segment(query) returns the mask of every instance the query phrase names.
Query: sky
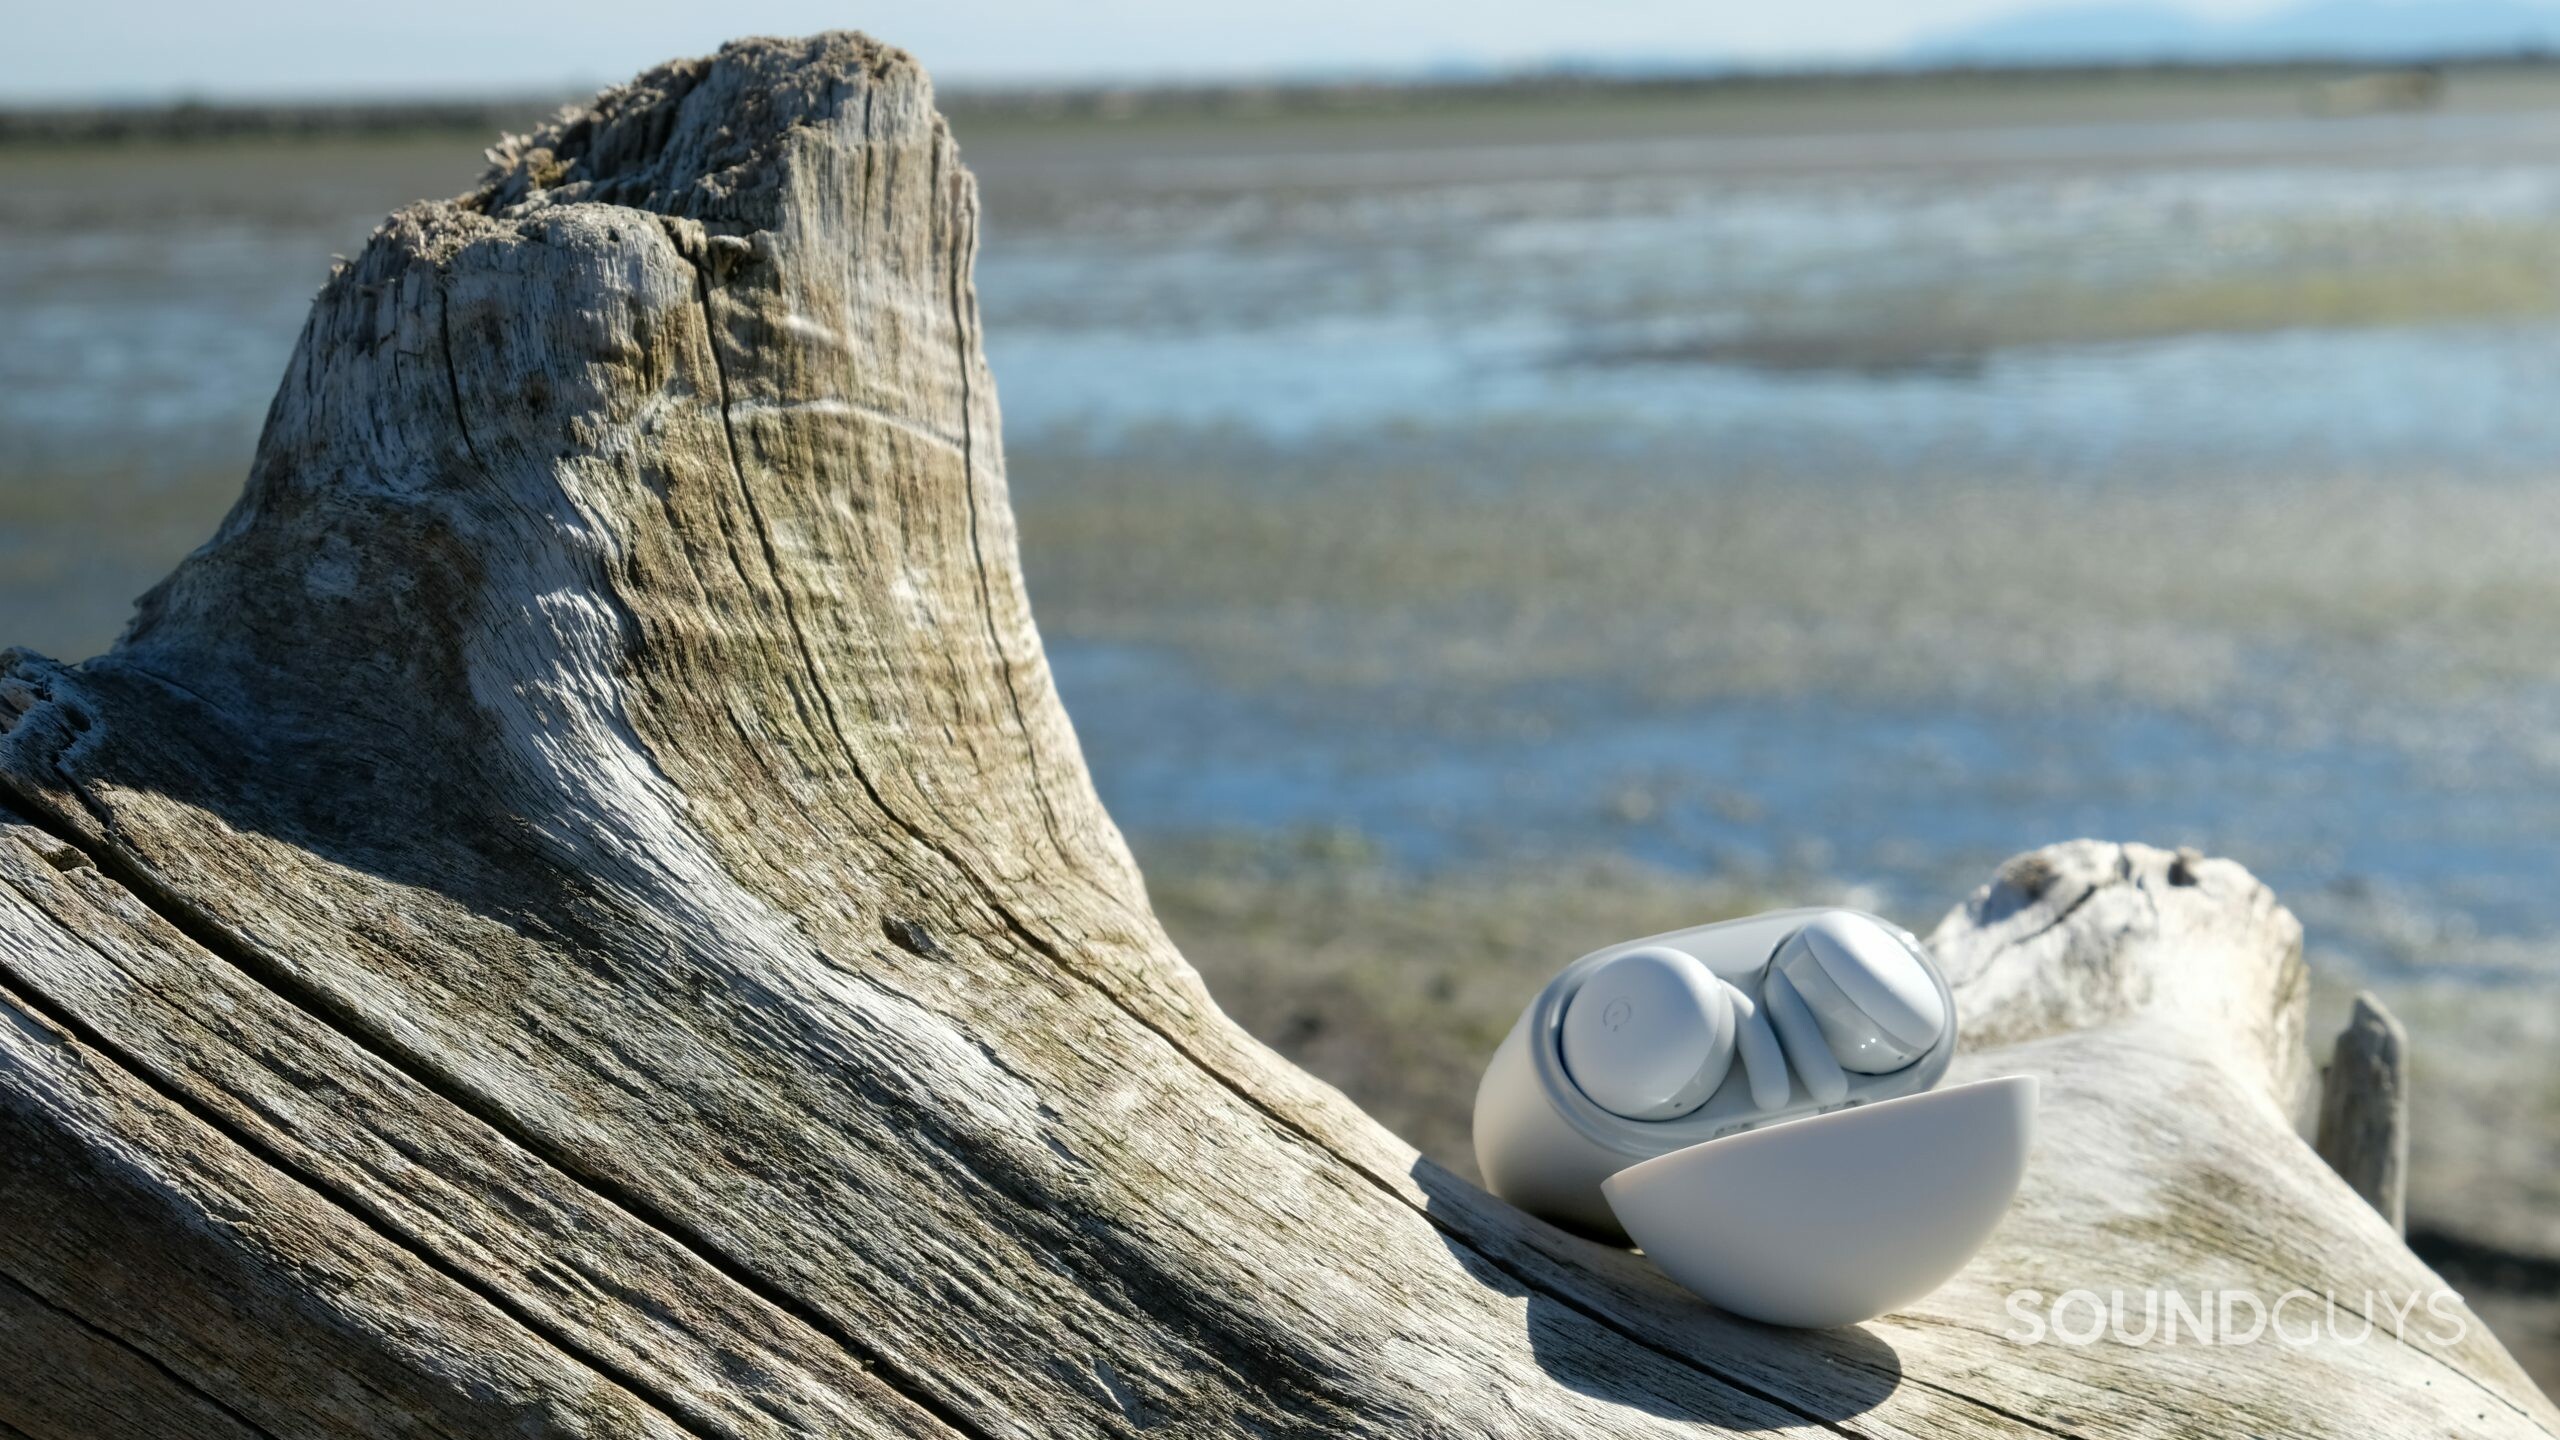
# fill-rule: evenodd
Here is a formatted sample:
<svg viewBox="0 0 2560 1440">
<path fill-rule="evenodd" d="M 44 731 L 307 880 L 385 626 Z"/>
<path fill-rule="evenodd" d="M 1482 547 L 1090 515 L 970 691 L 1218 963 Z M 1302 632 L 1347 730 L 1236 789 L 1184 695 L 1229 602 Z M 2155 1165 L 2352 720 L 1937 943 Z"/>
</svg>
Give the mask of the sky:
<svg viewBox="0 0 2560 1440">
<path fill-rule="evenodd" d="M 0 28 L 0 104 L 199 98 L 350 98 L 566 92 L 618 80 L 671 56 L 708 51 L 733 35 L 857 28 L 917 53 L 941 83 L 1080 82 L 1414 72 L 1457 67 L 1519 67 L 1579 58 L 1676 64 L 1846 62 L 1883 58 L 1943 30 L 2050 5 L 2031 0 L 1373 0 L 810 0 L 231 0 L 5 0 Z M 2198 14 L 2238 17 L 2268 12 L 2275 0 L 2184 0 Z"/>
</svg>

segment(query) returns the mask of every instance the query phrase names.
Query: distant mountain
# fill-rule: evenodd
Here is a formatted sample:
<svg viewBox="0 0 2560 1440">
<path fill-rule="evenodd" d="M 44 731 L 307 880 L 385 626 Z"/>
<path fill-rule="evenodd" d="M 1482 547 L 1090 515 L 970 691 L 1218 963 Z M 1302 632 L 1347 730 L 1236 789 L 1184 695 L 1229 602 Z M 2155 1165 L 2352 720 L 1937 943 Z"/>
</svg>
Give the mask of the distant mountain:
<svg viewBox="0 0 2560 1440">
<path fill-rule="evenodd" d="M 1910 58 L 1929 63 L 2116 63 L 2334 58 L 2380 60 L 2560 49 L 2560 4 L 2518 0 L 2318 0 L 2255 17 L 2216 19 L 2165 4 L 2105 4 L 2031 10 L 1934 36 L 1911 47 Z"/>
</svg>

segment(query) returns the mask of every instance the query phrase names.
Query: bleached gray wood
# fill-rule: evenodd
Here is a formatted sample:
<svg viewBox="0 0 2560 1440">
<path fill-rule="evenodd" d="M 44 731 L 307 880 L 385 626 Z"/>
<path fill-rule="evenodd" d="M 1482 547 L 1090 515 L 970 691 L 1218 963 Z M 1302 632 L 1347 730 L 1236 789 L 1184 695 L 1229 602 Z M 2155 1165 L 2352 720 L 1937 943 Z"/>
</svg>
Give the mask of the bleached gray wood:
<svg viewBox="0 0 2560 1440">
<path fill-rule="evenodd" d="M 2332 1060 L 2325 1070 L 2315 1147 L 2337 1173 L 2399 1232 L 2405 1233 L 2409 1110 L 2406 1031 L 2373 994 L 2367 992 L 2356 995 L 2347 1024 L 2335 1040 Z"/>
<path fill-rule="evenodd" d="M 1909 1313 L 1826 1335 L 1772 1331 L 1717 1315 L 1626 1254 L 1563 1236 L 1437 1168 L 1223 1018 L 1151 916 L 1139 875 L 1087 778 L 1025 604 L 970 276 L 977 199 L 916 64 L 859 36 L 829 34 L 667 66 L 497 153 L 482 190 L 397 214 L 317 298 L 237 510 L 143 605 L 115 650 L 77 666 L 11 653 L 0 699 L 0 1370 L 0 1429 L 33 1436 L 1450 1434 L 2553 1435 L 2560 1420 L 2487 1333 L 2289 1346 L 2024 1346 L 2006 1338 L 2018 1287 L 2415 1287 L 2432 1278 L 2288 1123 L 2307 1079 L 2298 927 L 2233 863 L 2079 841 L 2015 861 L 1936 932 L 1973 1044 L 1963 1072 L 2044 1076 L 2044 1132 L 2019 1208 L 1974 1267 Z"/>
</svg>

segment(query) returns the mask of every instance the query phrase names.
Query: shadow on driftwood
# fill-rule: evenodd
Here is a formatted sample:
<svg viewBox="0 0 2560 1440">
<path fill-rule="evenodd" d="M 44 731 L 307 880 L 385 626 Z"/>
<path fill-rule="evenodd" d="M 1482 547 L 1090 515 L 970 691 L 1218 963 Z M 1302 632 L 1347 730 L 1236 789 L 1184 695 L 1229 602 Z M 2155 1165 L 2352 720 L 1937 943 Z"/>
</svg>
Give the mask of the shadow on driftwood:
<svg viewBox="0 0 2560 1440">
<path fill-rule="evenodd" d="M 201 813 L 235 834 L 260 836 L 353 872 L 440 895 L 491 922 L 602 946 L 612 926 L 590 935 L 559 934 L 562 917 L 596 913 L 610 902 L 553 850 L 575 822 L 562 794 L 503 784 L 501 773 L 433 764 L 436 754 L 496 753 L 488 715 L 468 700 L 467 681 L 435 692 L 400 692 L 369 700 L 363 692 L 332 691 L 328 714 L 311 714 L 262 694 L 220 694 L 173 679 L 121 649 L 71 665 L 23 650 L 0 651 L 0 678 L 43 706 L 0 740 L 26 770 L 57 776 L 76 750 L 83 807 L 97 812 L 97 794 L 150 795 Z M 125 745 L 116 731 L 93 729 L 86 711 L 94 704 L 152 736 L 148 745 Z M 76 675 L 76 689 L 56 683 Z"/>
<path fill-rule="evenodd" d="M 1619 1281 L 1650 1291 L 1665 1310 L 1694 1312 L 1689 1328 L 1712 1350 L 1717 1331 L 1749 1332 L 1752 1349 L 1777 1343 L 1800 1351 L 1803 1372 L 1821 1375 L 1822 1383 L 1764 1397 L 1790 1410 L 1782 1428 L 1805 1424 L 1826 1425 L 1866 1413 L 1892 1395 L 1902 1381 L 1902 1366 L 1895 1349 L 1863 1325 L 1823 1331 L 1790 1331 L 1733 1317 L 1686 1293 L 1633 1252 L 1556 1234 L 1557 1243 L 1587 1252 L 1591 1267 L 1616 1271 Z M 1477 1282 L 1508 1297 L 1527 1297 L 1524 1329 L 1537 1364 L 1559 1385 L 1615 1405 L 1631 1406 L 1667 1420 L 1706 1423 L 1739 1433 L 1781 1428 L 1763 1413 L 1699 1404 L 1651 1386 L 1611 1351 L 1594 1351 L 1586 1336 L 1592 1315 L 1557 1295 L 1530 1287 L 1478 1249 L 1444 1233 L 1442 1241 L 1454 1259 Z M 1417 1158 L 1408 1173 L 1435 1216 L 1449 1215 L 1455 1192 L 1465 1191 L 1468 1203 L 1454 1207 L 1459 1216 L 1491 1203 L 1472 1184 L 1426 1158 Z M 1545 1227 L 1546 1222 L 1523 1216 L 1522 1224 Z"/>
</svg>

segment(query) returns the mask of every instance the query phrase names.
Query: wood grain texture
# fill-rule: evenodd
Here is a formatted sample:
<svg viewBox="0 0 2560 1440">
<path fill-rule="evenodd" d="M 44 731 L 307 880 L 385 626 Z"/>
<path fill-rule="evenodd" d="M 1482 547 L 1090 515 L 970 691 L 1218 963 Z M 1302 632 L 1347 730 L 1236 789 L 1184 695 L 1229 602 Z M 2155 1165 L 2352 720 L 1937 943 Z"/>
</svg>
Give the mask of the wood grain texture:
<svg viewBox="0 0 2560 1440">
<path fill-rule="evenodd" d="M 2298 927 L 2231 863 L 2082 841 L 2016 861 L 1938 930 L 1980 1073 L 2044 1076 L 2044 1135 L 2020 1207 L 1974 1267 L 1907 1315 L 1813 1336 L 1735 1322 L 1684 1296 L 1636 1256 L 1563 1236 L 1445 1173 L 1226 1021 L 1165 937 L 1082 765 L 1025 600 L 970 272 L 978 202 L 921 70 L 898 51 L 845 34 L 742 44 L 655 71 L 495 153 L 480 190 L 396 214 L 318 296 L 237 509 L 142 605 L 114 650 L 76 666 L 12 651 L 0 694 L 0 1329 L 10 1369 L 53 1378 L 0 1388 L 0 1424 L 36 1436 L 1449 1434 L 2556 1435 L 2560 1419 L 2484 1331 L 2303 1345 L 2022 1345 L 2007 1337 L 2013 1289 L 2433 1286 L 2423 1267 L 2290 1128 L 2307 1085 Z"/>
</svg>

